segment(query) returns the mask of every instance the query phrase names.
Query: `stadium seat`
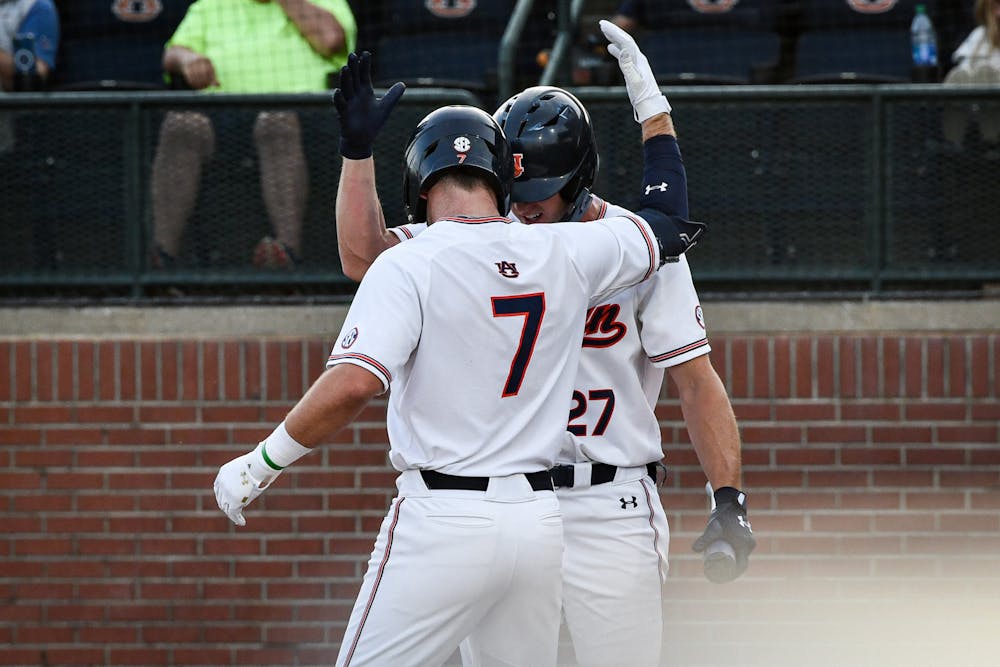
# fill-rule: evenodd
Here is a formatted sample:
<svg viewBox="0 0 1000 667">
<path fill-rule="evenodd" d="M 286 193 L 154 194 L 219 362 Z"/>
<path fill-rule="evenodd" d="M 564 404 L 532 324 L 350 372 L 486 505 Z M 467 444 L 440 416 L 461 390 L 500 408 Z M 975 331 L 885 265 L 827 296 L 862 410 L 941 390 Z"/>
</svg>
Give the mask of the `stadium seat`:
<svg viewBox="0 0 1000 667">
<path fill-rule="evenodd" d="M 937 3 L 932 0 L 802 0 L 802 9 L 795 49 L 794 68 L 790 83 L 899 83 L 911 81 L 911 53 L 909 27 L 917 4 L 924 4 L 930 17 L 938 24 Z"/>
<path fill-rule="evenodd" d="M 702 0 L 659 0 L 645 3 L 642 18 L 641 46 L 661 84 L 745 84 L 769 81 L 779 62 L 781 51 L 781 37 L 778 30 L 778 0 L 743 0 L 737 3 Z"/>
<path fill-rule="evenodd" d="M 61 41 L 52 89 L 64 91 L 77 90 L 141 90 L 165 88 L 162 67 L 163 48 L 194 0 L 113 2 L 109 0 L 56 0 L 61 26 Z"/>
<path fill-rule="evenodd" d="M 373 74 L 376 85 L 387 86 L 399 80 L 411 85 L 458 87 L 480 92 L 495 89 L 500 42 L 515 3 L 511 0 L 480 0 L 476 2 L 448 2 L 444 0 L 428 0 L 424 2 L 409 0 L 384 0 L 382 18 L 386 28 L 374 51 Z"/>
</svg>

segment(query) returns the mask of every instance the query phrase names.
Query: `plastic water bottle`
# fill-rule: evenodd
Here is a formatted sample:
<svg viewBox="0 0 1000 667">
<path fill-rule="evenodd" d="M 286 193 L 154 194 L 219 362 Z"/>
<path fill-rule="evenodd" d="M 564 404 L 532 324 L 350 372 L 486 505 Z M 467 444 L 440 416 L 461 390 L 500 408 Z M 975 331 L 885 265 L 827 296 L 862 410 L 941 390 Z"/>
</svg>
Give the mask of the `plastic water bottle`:
<svg viewBox="0 0 1000 667">
<path fill-rule="evenodd" d="M 913 66 L 918 69 L 926 69 L 936 68 L 938 63 L 936 33 L 930 17 L 927 15 L 925 5 L 917 4 L 910 28 Z"/>
</svg>

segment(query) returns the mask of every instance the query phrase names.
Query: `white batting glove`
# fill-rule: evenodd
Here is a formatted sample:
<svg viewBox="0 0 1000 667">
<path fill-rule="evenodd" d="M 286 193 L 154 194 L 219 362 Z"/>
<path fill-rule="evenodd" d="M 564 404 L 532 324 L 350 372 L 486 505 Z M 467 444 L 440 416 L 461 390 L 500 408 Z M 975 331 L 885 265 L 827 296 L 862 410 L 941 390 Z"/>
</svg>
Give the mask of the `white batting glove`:
<svg viewBox="0 0 1000 667">
<path fill-rule="evenodd" d="M 604 35 L 609 41 L 608 52 L 617 59 L 625 80 L 627 92 L 633 107 L 635 120 L 640 123 L 660 113 L 670 113 L 671 106 L 660 90 L 647 59 L 640 50 L 630 34 L 616 25 L 606 20 L 602 20 L 598 23 Z"/>
<path fill-rule="evenodd" d="M 283 421 L 269 437 L 260 443 L 255 449 L 232 460 L 221 466 L 214 483 L 214 490 L 217 503 L 220 509 L 236 526 L 244 526 L 246 521 L 242 513 L 243 509 L 266 490 L 286 467 L 302 456 L 311 451 L 297 442 L 288 435 Z"/>
</svg>

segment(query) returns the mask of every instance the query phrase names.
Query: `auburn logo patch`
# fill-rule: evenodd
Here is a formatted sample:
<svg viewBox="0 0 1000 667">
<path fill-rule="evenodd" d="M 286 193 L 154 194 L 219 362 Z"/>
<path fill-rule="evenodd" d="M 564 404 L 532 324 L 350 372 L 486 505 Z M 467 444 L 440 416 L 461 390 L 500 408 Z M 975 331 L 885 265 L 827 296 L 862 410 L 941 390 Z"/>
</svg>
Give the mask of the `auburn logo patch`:
<svg viewBox="0 0 1000 667">
<path fill-rule="evenodd" d="M 149 22 L 155 20 L 161 13 L 163 9 L 161 0 L 114 0 L 111 6 L 112 13 L 121 21 L 133 23 Z"/>
<path fill-rule="evenodd" d="M 425 6 L 432 14 L 440 18 L 460 18 L 468 15 L 477 7 L 477 0 L 425 0 Z"/>
<path fill-rule="evenodd" d="M 510 278 L 515 278 L 520 276 L 515 263 L 506 261 L 501 261 L 494 264 L 498 267 L 498 271 L 503 277 Z"/>
</svg>

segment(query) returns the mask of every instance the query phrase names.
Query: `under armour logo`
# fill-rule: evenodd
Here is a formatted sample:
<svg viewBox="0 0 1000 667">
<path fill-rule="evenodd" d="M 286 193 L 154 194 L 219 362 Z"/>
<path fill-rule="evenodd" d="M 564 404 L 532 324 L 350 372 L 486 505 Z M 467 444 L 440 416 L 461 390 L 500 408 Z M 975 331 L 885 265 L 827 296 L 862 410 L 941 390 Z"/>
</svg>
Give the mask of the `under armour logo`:
<svg viewBox="0 0 1000 667">
<path fill-rule="evenodd" d="M 750 532 L 752 532 L 752 528 L 750 523 L 743 515 L 738 515 L 737 518 L 739 524 L 744 527 Z"/>
<path fill-rule="evenodd" d="M 669 186 L 666 182 L 662 182 L 658 185 L 647 185 L 645 188 L 645 194 L 648 195 L 654 190 L 657 190 L 661 192 L 666 192 Z"/>
<path fill-rule="evenodd" d="M 621 508 L 626 510 L 630 504 L 634 508 L 638 508 L 637 497 L 632 495 L 631 500 L 627 500 L 623 497 L 619 499 L 621 503 Z"/>
</svg>

